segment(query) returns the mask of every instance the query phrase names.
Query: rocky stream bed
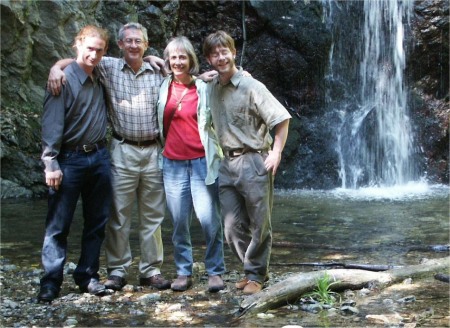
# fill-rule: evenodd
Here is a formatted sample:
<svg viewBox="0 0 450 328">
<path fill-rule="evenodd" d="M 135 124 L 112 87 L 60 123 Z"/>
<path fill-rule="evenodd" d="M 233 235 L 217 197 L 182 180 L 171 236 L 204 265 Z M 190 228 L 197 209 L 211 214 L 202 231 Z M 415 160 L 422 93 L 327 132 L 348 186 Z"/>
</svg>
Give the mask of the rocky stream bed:
<svg viewBox="0 0 450 328">
<path fill-rule="evenodd" d="M 240 304 L 245 296 L 235 288 L 233 283 L 242 277 L 237 270 L 228 271 L 224 276 L 227 286 L 225 290 L 214 294 L 207 292 L 207 277 L 204 273 L 202 263 L 196 263 L 193 288 L 185 292 L 161 291 L 128 283 L 122 291 L 101 297 L 80 293 L 70 274 L 75 267 L 73 263 L 66 264 L 64 284 L 59 298 L 51 304 L 38 304 L 35 299 L 39 289 L 39 280 L 42 270 L 35 267 L 19 267 L 3 257 L 0 262 L 1 304 L 1 327 L 25 327 L 286 327 L 446 327 L 450 327 L 449 298 L 449 284 L 435 280 L 431 277 L 415 281 L 408 279 L 399 284 L 383 289 L 376 285 L 354 291 L 348 290 L 340 293 L 340 299 L 331 307 L 308 301 L 301 298 L 295 303 L 249 317 L 236 317 Z M 286 272 L 286 268 L 274 267 L 267 285 L 272 285 L 290 276 L 294 272 Z M 101 271 L 102 277 L 106 277 L 106 271 Z"/>
</svg>

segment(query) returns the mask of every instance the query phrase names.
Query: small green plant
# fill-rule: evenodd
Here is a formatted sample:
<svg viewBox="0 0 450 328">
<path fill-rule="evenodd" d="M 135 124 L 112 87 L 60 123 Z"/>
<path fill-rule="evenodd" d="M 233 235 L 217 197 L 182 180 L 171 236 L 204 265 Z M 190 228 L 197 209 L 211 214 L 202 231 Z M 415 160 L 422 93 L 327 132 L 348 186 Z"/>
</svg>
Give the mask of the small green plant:
<svg viewBox="0 0 450 328">
<path fill-rule="evenodd" d="M 316 280 L 316 287 L 313 292 L 303 295 L 306 297 L 310 297 L 322 304 L 327 304 L 332 306 L 336 300 L 336 296 L 340 298 L 339 294 L 334 292 L 330 290 L 330 287 L 335 284 L 339 283 L 339 281 L 331 281 L 331 278 L 325 270 L 323 277 Z"/>
</svg>

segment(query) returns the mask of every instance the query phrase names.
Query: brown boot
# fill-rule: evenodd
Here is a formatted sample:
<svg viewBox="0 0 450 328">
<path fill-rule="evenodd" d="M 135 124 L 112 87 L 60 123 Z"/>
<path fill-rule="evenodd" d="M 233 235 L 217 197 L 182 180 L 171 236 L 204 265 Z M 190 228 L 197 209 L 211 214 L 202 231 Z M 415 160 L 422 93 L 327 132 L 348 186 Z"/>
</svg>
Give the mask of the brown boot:
<svg viewBox="0 0 450 328">
<path fill-rule="evenodd" d="M 246 277 L 245 277 L 239 281 L 235 284 L 236 289 L 244 289 L 244 288 L 247 284 L 249 281 L 250 280 Z"/>
<path fill-rule="evenodd" d="M 171 288 L 170 287 L 170 281 L 164 278 L 161 274 L 158 274 L 151 277 L 145 278 L 140 278 L 140 285 L 143 286 L 148 286 L 156 288 L 162 290 Z"/>
<path fill-rule="evenodd" d="M 191 276 L 181 275 L 179 275 L 175 281 L 171 284 L 171 289 L 174 291 L 184 291 L 191 287 L 192 285 L 192 280 Z"/>
<path fill-rule="evenodd" d="M 258 292 L 262 290 L 262 284 L 256 281 L 250 280 L 249 280 L 243 290 L 243 293 L 248 295 L 257 293 Z"/>
</svg>

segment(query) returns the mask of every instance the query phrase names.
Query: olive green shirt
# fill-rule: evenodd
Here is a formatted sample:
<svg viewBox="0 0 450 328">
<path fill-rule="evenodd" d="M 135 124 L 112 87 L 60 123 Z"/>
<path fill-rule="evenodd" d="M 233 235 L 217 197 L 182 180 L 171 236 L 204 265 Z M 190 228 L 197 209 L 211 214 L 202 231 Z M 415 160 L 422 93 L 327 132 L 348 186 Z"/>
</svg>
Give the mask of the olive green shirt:
<svg viewBox="0 0 450 328">
<path fill-rule="evenodd" d="M 218 136 L 220 146 L 225 151 L 238 149 L 269 150 L 273 140 L 269 133 L 270 130 L 280 123 L 292 117 L 286 109 L 270 92 L 262 83 L 251 77 L 243 77 L 241 68 L 226 85 L 221 85 L 218 76 L 209 84 L 210 106 L 214 127 Z"/>
</svg>

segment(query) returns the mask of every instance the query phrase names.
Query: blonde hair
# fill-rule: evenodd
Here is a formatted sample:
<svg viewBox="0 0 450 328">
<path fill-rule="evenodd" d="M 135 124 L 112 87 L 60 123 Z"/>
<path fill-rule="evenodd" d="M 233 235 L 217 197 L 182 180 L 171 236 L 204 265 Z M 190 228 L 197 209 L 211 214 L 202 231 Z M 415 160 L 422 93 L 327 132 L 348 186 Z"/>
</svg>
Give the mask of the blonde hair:
<svg viewBox="0 0 450 328">
<path fill-rule="evenodd" d="M 194 75 L 198 74 L 199 70 L 199 65 L 197 56 L 196 56 L 194 48 L 192 44 L 186 37 L 182 36 L 178 36 L 171 39 L 167 45 L 164 51 L 163 56 L 165 63 L 166 68 L 170 71 L 170 65 L 169 60 L 170 52 L 176 50 L 181 50 L 186 51 L 189 58 L 190 69 L 189 72 L 190 75 Z"/>
<path fill-rule="evenodd" d="M 102 28 L 92 25 L 87 25 L 81 29 L 75 38 L 74 44 L 73 47 L 77 47 L 76 46 L 78 42 L 83 42 L 86 37 L 98 37 L 103 40 L 105 41 L 105 52 L 108 47 L 109 41 L 109 35 L 108 31 Z"/>
</svg>

